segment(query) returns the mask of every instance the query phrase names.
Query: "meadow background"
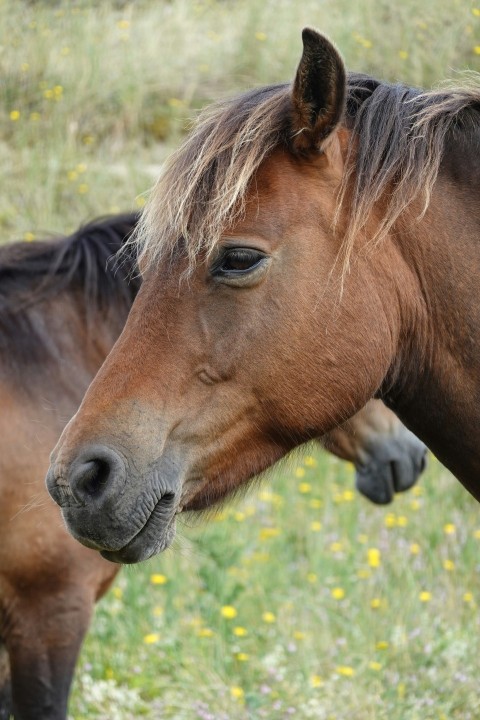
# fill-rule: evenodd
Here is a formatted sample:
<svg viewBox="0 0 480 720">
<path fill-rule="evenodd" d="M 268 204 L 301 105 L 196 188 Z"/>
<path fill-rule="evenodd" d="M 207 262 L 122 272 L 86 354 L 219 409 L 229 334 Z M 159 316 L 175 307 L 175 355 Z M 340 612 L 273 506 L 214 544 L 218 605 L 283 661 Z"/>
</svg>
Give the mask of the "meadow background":
<svg viewBox="0 0 480 720">
<path fill-rule="evenodd" d="M 271 472 L 266 482 L 207 522 L 183 521 L 174 549 L 144 565 L 123 570 L 109 594 L 100 604 L 80 661 L 71 704 L 74 719 L 130 720 L 141 717 L 186 720 L 306 719 L 325 720 L 474 720 L 479 718 L 480 508 L 433 458 L 419 486 L 387 508 L 373 507 L 354 492 L 352 468 L 314 448 L 301 449 Z M 349 67 L 428 88 L 467 69 L 480 70 L 480 4 L 466 0 L 405 0 L 397 4 L 382 0 L 304 0 L 300 2 L 247 0 L 99 2 L 31 2 L 0 0 L 0 229 L 3 241 L 24 238 L 27 242 L 52 232 L 67 233 L 95 215 L 140 208 L 164 158 L 182 139 L 198 109 L 210 101 L 255 85 L 292 79 L 300 55 L 302 26 L 313 25 L 329 34 L 341 50 Z"/>
</svg>

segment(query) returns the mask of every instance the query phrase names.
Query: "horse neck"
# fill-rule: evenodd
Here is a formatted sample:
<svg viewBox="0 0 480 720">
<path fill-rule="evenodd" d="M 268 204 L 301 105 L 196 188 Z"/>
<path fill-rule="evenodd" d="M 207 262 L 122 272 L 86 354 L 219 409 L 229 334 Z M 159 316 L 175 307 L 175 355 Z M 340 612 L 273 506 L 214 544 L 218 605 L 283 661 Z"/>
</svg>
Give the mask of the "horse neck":
<svg viewBox="0 0 480 720">
<path fill-rule="evenodd" d="M 480 167 L 472 149 L 470 160 L 463 163 L 457 147 L 451 147 L 447 150 L 428 211 L 421 223 L 410 212 L 401 224 L 397 240 L 406 263 L 416 279 L 417 306 L 423 308 L 411 333 L 408 357 L 403 357 L 406 374 L 399 370 L 389 396 L 390 404 L 407 426 L 425 442 L 476 498 L 480 500 L 480 307 L 478 285 L 480 274 L 480 211 L 477 194 L 480 183 Z"/>
<path fill-rule="evenodd" d="M 39 303 L 27 310 L 29 322 L 35 333 L 35 342 L 41 345 L 36 362 L 32 368 L 29 363 L 20 363 L 25 365 L 19 374 L 32 372 L 32 380 L 28 390 L 34 396 L 38 393 L 50 403 L 53 414 L 73 413 L 77 408 L 88 386 L 103 362 L 123 328 L 129 309 L 125 303 L 112 298 L 111 307 L 86 311 L 83 293 L 67 289 L 54 297 Z"/>
</svg>

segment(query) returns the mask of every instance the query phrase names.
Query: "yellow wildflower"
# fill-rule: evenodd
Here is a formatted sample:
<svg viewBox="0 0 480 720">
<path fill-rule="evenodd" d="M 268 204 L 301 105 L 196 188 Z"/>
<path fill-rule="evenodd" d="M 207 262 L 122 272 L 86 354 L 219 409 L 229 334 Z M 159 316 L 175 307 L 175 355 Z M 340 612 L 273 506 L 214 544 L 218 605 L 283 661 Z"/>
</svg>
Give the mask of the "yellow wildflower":
<svg viewBox="0 0 480 720">
<path fill-rule="evenodd" d="M 277 528 L 262 528 L 259 534 L 260 540 L 264 540 L 269 539 L 276 537 L 280 534 L 280 530 Z"/>
<path fill-rule="evenodd" d="M 164 575 L 155 573 L 150 576 L 150 582 L 155 585 L 163 585 L 167 583 L 168 582 L 168 578 Z"/>
<path fill-rule="evenodd" d="M 342 600 L 345 596 L 345 591 L 342 589 L 344 588 L 336 587 L 331 590 L 331 594 L 334 599 L 338 600 Z"/>
<path fill-rule="evenodd" d="M 452 523 L 449 523 L 445 524 L 443 529 L 445 534 L 447 535 L 451 535 L 455 534 L 456 529 L 454 524 Z"/>
<path fill-rule="evenodd" d="M 205 638 L 209 638 L 213 636 L 214 635 L 214 631 L 207 627 L 203 627 L 205 628 L 199 628 L 197 632 L 198 637 Z"/>
<path fill-rule="evenodd" d="M 272 612 L 268 611 L 267 611 L 262 614 L 262 620 L 267 623 L 273 623 L 276 621 L 276 617 Z"/>
<path fill-rule="evenodd" d="M 310 526 L 311 531 L 315 532 L 319 532 L 322 528 L 322 526 L 321 522 L 317 521 L 313 521 Z"/>
<path fill-rule="evenodd" d="M 310 686 L 313 688 L 317 688 L 322 686 L 323 685 L 323 681 L 321 677 L 321 676 L 314 674 L 310 676 Z"/>
<path fill-rule="evenodd" d="M 396 517 L 394 513 L 387 513 L 386 517 L 385 515 L 384 523 L 387 528 L 392 528 L 396 526 L 397 522 L 397 521 Z"/>
<path fill-rule="evenodd" d="M 352 667 L 348 666 L 340 665 L 342 666 L 337 666 L 336 671 L 338 674 L 347 677 L 352 677 L 355 675 L 355 671 Z"/>
<path fill-rule="evenodd" d="M 425 603 L 430 601 L 432 596 L 431 597 L 431 593 L 428 591 L 421 591 L 419 595 L 419 599 L 420 601 Z"/>
<path fill-rule="evenodd" d="M 243 627 L 239 626 L 235 626 L 237 627 L 233 628 L 233 634 L 239 637 L 242 637 L 247 635 L 248 633 L 247 629 Z"/>
<path fill-rule="evenodd" d="M 161 636 L 157 633 L 151 633 L 144 636 L 143 640 L 145 644 L 153 644 L 158 642 Z"/>
<path fill-rule="evenodd" d="M 16 121 L 20 119 L 20 111 L 16 110 L 12 110 L 9 115 L 11 121 Z"/>
<path fill-rule="evenodd" d="M 379 549 L 375 548 L 368 548 L 367 554 L 368 562 L 369 566 L 373 568 L 378 568 L 381 563 L 381 557 Z"/>
<path fill-rule="evenodd" d="M 237 700 L 243 700 L 244 696 L 244 692 L 242 688 L 238 686 L 232 686 L 230 689 L 231 697 Z"/>
<path fill-rule="evenodd" d="M 234 619 L 237 615 L 237 611 L 234 607 L 230 605 L 226 605 L 221 608 L 221 615 L 226 619 Z"/>
</svg>

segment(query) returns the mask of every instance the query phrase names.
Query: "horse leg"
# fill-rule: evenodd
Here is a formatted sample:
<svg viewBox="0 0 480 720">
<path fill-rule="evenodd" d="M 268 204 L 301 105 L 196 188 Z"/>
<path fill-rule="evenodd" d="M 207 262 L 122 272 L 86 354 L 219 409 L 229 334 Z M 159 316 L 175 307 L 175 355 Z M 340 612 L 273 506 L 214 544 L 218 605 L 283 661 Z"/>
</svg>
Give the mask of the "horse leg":
<svg viewBox="0 0 480 720">
<path fill-rule="evenodd" d="M 9 719 L 13 713 L 10 676 L 10 666 L 8 654 L 5 644 L 0 639 L 0 720 L 9 720 Z"/>
<path fill-rule="evenodd" d="M 10 617 L 10 630 L 6 638 L 10 658 L 13 711 L 15 720 L 64 720 L 67 716 L 67 702 L 76 663 L 82 642 L 89 625 L 94 599 L 85 599 L 81 593 L 63 593 L 54 598 L 36 598 L 28 603 L 20 603 L 16 605 L 14 617 Z"/>
</svg>

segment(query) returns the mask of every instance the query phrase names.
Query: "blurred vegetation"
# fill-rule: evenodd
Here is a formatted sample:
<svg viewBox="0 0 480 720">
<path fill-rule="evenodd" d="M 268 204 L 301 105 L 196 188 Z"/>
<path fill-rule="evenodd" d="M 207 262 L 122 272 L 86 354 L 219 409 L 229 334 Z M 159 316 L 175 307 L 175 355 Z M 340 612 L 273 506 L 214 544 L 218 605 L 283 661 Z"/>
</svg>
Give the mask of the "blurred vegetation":
<svg viewBox="0 0 480 720">
<path fill-rule="evenodd" d="M 352 4 L 338 0 L 269 1 L 239 0 L 170 0 L 126 2 L 25 2 L 21 0 L 2 0 L 0 7 L 0 149 L 3 192 L 0 199 L 0 228 L 7 239 L 31 232 L 71 230 L 87 217 L 143 204 L 139 195 L 147 190 L 167 152 L 176 145 L 200 107 L 217 98 L 256 85 L 291 80 L 300 55 L 300 30 L 308 24 L 328 33 L 344 54 L 348 67 L 395 80 L 428 87 L 462 69 L 480 69 L 480 18 L 476 4 L 463 0 L 390 3 L 385 0 L 358 0 Z"/>
</svg>

